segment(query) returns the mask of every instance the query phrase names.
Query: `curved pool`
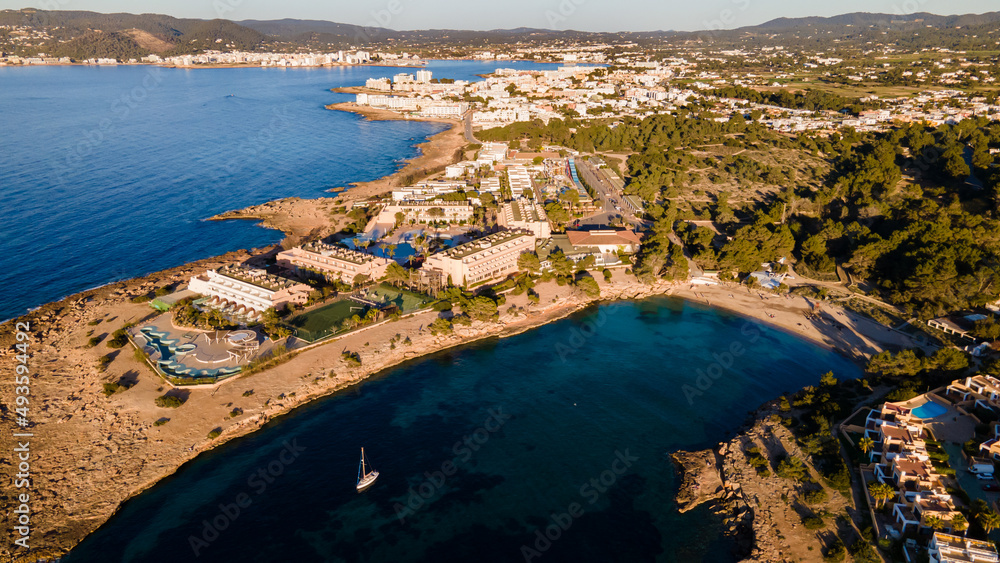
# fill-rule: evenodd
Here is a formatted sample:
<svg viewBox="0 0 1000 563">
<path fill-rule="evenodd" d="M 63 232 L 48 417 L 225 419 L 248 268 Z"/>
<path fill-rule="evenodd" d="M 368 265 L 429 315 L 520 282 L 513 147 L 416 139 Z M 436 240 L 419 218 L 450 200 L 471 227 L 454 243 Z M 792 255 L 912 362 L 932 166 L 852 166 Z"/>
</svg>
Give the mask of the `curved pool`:
<svg viewBox="0 0 1000 563">
<path fill-rule="evenodd" d="M 931 419 L 945 414 L 948 412 L 947 408 L 932 401 L 927 401 L 921 405 L 912 409 L 911 413 L 912 415 L 922 419 Z"/>
</svg>

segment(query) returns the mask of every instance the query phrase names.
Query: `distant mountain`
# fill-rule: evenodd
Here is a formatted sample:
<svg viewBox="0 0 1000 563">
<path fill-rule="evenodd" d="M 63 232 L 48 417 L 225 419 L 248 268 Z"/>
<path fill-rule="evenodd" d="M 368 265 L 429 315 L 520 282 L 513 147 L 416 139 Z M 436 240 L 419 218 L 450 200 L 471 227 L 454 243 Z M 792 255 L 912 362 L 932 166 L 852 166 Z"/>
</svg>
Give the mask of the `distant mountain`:
<svg viewBox="0 0 1000 563">
<path fill-rule="evenodd" d="M 942 16 L 926 13 L 905 14 L 853 13 L 829 17 L 779 18 L 761 24 L 732 30 L 686 32 L 664 31 L 602 33 L 531 28 L 497 29 L 483 31 L 443 29 L 399 31 L 381 27 L 368 27 L 327 21 L 294 19 L 229 21 L 179 18 L 158 14 L 101 13 L 82 11 L 0 10 L 0 26 L 23 26 L 45 31 L 49 38 L 29 44 L 0 28 L 0 51 L 24 55 L 39 53 L 78 58 L 104 57 L 135 58 L 149 53 L 172 54 L 195 53 L 210 49 L 270 50 L 283 51 L 304 48 L 320 50 L 403 45 L 415 50 L 425 48 L 439 55 L 463 55 L 469 49 L 489 49 L 500 44 L 536 44 L 558 41 L 569 43 L 614 43 L 633 42 L 652 53 L 673 47 L 710 44 L 742 48 L 781 45 L 789 47 L 864 51 L 874 44 L 897 44 L 906 48 L 995 49 L 993 33 L 1000 27 L 1000 12 Z"/>
<path fill-rule="evenodd" d="M 907 14 L 892 14 L 857 12 L 828 17 L 778 18 L 759 25 L 740 28 L 740 31 L 763 30 L 785 30 L 794 28 L 815 27 L 873 26 L 902 29 L 911 29 L 917 27 L 935 27 L 976 26 L 1000 21 L 1000 11 L 981 14 L 973 14 L 942 16 L 924 12 Z"/>
<path fill-rule="evenodd" d="M 0 26 L 23 26 L 44 30 L 51 38 L 32 46 L 36 52 L 45 52 L 54 56 L 68 56 L 76 58 L 106 57 L 133 58 L 155 52 L 172 54 L 195 52 L 212 48 L 233 48 L 251 50 L 257 49 L 269 40 L 267 35 L 226 20 L 181 19 L 159 14 L 105 14 L 83 11 L 46 11 L 31 9 L 0 11 Z M 17 52 L 16 44 L 0 44 L 0 49 L 9 52 Z"/>
</svg>

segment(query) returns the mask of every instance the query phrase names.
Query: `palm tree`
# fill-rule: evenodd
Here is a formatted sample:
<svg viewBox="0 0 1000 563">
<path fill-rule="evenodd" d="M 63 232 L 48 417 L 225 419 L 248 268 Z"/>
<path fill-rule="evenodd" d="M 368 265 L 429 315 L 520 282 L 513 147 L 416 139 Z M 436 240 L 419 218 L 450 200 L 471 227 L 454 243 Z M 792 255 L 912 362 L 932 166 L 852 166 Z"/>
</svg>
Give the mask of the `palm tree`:
<svg viewBox="0 0 1000 563">
<path fill-rule="evenodd" d="M 871 438 L 866 436 L 859 439 L 858 445 L 862 452 L 869 455 L 869 461 L 871 461 L 871 456 L 870 454 L 873 449 L 874 445 L 874 440 Z"/>
<path fill-rule="evenodd" d="M 985 529 L 988 535 L 993 529 L 1000 527 L 1000 515 L 995 510 L 989 509 L 978 514 L 977 520 L 981 526 Z"/>
<path fill-rule="evenodd" d="M 397 248 L 397 244 L 388 244 L 384 247 L 386 253 L 391 260 L 393 258 Z"/>
<path fill-rule="evenodd" d="M 941 530 L 944 526 L 944 522 L 939 516 L 929 515 L 924 520 L 924 524 L 929 527 L 935 530 Z"/>
<path fill-rule="evenodd" d="M 961 514 L 957 514 L 951 521 L 951 526 L 952 530 L 956 533 L 964 533 L 968 528 L 969 524 L 965 516 Z"/>
<path fill-rule="evenodd" d="M 888 500 L 894 496 L 896 491 L 891 485 L 884 483 L 874 482 L 869 484 L 868 490 L 872 497 L 876 502 L 876 507 L 879 508 Z"/>
</svg>

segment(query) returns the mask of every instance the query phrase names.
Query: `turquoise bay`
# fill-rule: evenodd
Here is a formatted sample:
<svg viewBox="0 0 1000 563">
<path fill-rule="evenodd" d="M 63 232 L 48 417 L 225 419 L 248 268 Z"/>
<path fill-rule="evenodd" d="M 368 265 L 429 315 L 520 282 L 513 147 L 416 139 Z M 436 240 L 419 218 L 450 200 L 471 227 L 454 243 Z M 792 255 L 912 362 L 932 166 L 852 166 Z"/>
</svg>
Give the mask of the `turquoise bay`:
<svg viewBox="0 0 1000 563">
<path fill-rule="evenodd" d="M 525 547 L 536 548 L 537 534 L 576 504 L 580 507 L 562 534 L 531 561 L 732 561 L 731 544 L 721 535 L 721 522 L 703 507 L 681 516 L 673 503 L 677 480 L 668 452 L 709 447 L 735 432 L 755 407 L 781 393 L 814 383 L 829 369 L 842 378 L 858 377 L 860 371 L 844 358 L 785 333 L 730 314 L 670 297 L 592 306 L 568 318 L 510 338 L 487 340 L 404 364 L 355 387 L 299 409 L 254 433 L 195 459 L 170 478 L 132 500 L 68 556 L 67 562 L 128 561 L 525 561 Z M 360 445 L 382 476 L 361 496 L 353 490 Z M 695 385 L 699 373 L 718 373 L 713 364 L 724 367 L 700 397 L 684 393 L 684 385 Z M 743 350 L 730 366 L 724 353 Z"/>
</svg>

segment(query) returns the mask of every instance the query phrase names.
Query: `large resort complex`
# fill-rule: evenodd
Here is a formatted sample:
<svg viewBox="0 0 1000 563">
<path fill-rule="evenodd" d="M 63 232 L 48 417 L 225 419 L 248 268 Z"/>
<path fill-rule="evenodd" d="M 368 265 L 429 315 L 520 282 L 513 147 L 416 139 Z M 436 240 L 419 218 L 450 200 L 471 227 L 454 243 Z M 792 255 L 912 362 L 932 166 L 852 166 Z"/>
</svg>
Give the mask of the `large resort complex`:
<svg viewBox="0 0 1000 563">
<path fill-rule="evenodd" d="M 314 241 L 301 246 L 282 251 L 277 256 L 277 264 L 297 274 L 304 276 L 317 275 L 329 281 L 340 281 L 352 284 L 360 276 L 374 281 L 383 277 L 391 261 L 374 255 L 340 246 Z"/>
<path fill-rule="evenodd" d="M 462 286 L 472 286 L 503 278 L 519 270 L 518 259 L 522 253 L 534 252 L 535 236 L 530 231 L 512 230 L 500 232 L 469 242 L 429 256 L 422 269 L 438 275 Z"/>
<path fill-rule="evenodd" d="M 307 285 L 257 269 L 235 265 L 229 265 L 192 278 L 188 286 L 191 291 L 210 297 L 209 306 L 240 316 L 246 316 L 248 320 L 258 319 L 261 313 L 269 309 L 282 309 L 289 305 L 305 303 L 310 289 Z"/>
</svg>

